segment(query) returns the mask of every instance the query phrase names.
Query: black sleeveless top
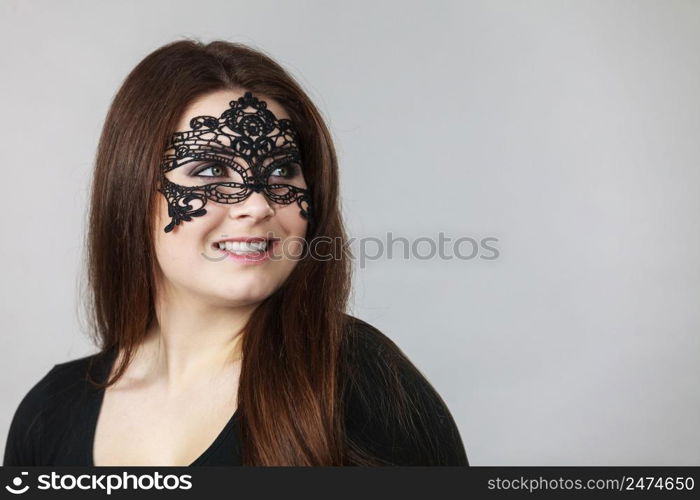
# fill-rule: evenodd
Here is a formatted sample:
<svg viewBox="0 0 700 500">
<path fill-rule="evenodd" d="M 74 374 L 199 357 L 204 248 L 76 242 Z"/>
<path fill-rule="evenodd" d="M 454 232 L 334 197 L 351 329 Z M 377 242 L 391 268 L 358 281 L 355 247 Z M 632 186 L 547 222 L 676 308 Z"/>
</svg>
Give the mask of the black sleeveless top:
<svg viewBox="0 0 700 500">
<path fill-rule="evenodd" d="M 467 456 L 457 427 L 446 405 L 432 386 L 392 341 L 377 329 L 359 319 L 351 318 L 345 361 L 350 369 L 345 376 L 353 378 L 343 392 L 347 438 L 354 448 L 358 447 L 381 459 L 379 465 L 446 465 L 469 466 Z M 87 380 L 88 369 L 95 380 L 105 381 L 118 352 L 114 348 L 105 352 L 57 364 L 31 388 L 21 401 L 12 419 L 5 448 L 3 466 L 94 466 L 92 452 L 96 426 L 105 390 L 95 389 Z M 237 409 L 210 445 L 190 466 L 242 465 L 240 440 L 242 420 Z M 406 436 L 390 423 L 392 416 L 378 410 L 395 389 L 382 383 L 392 379 L 401 381 L 411 395 L 412 421 L 419 423 L 416 431 Z"/>
</svg>

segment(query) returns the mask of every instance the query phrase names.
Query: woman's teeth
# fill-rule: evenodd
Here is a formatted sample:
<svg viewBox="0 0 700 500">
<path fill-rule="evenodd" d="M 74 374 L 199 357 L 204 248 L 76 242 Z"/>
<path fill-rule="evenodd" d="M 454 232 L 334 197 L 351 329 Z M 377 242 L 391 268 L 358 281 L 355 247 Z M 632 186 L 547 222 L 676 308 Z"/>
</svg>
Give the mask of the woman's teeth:
<svg viewBox="0 0 700 500">
<path fill-rule="evenodd" d="M 252 242 L 230 241 L 218 242 L 219 249 L 228 251 L 234 253 L 240 253 L 244 254 L 249 253 L 257 253 L 266 251 L 268 241 Z"/>
</svg>

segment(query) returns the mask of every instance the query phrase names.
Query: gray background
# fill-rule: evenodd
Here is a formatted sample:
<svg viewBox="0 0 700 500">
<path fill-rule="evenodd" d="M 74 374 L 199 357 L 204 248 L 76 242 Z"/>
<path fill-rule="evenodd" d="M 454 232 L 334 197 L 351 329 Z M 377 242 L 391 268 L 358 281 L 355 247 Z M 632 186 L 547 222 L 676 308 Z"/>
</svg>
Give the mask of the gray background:
<svg viewBox="0 0 700 500">
<path fill-rule="evenodd" d="M 225 39 L 247 43 L 269 53 L 297 78 L 326 117 L 334 135 L 341 162 L 343 207 L 351 237 L 384 237 L 388 231 L 411 241 L 423 236 L 498 238 L 496 260 L 380 259 L 356 267 L 353 313 L 373 324 L 397 342 L 443 396 L 457 421 L 472 465 L 700 465 L 699 313 L 700 283 L 700 164 L 700 1 L 664 1 L 288 2 L 252 1 L 1 1 L 0 6 L 0 95 L 3 180 L 0 311 L 2 329 L 0 431 L 3 448 L 8 424 L 23 394 L 56 363 L 92 353 L 78 308 L 81 251 L 92 162 L 108 104 L 125 76 L 147 53 L 176 38 Z"/>
</svg>

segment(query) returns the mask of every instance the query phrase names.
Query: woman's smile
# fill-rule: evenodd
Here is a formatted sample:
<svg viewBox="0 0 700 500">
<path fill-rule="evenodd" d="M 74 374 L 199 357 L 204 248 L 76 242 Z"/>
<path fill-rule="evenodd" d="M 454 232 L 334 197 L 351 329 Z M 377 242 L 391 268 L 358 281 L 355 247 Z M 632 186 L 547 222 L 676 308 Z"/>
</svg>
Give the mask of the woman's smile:
<svg viewBox="0 0 700 500">
<path fill-rule="evenodd" d="M 258 238 L 234 238 L 217 242 L 212 245 L 214 249 L 220 252 L 224 252 L 229 259 L 239 263 L 248 265 L 253 264 L 260 264 L 269 261 L 274 249 L 278 246 L 279 238 L 272 238 L 268 239 Z"/>
</svg>

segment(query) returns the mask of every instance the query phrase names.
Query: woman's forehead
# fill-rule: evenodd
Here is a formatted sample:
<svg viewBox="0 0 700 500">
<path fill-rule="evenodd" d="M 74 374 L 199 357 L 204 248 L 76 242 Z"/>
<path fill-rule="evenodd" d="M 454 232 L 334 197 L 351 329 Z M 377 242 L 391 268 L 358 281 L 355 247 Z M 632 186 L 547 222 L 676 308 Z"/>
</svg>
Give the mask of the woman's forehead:
<svg viewBox="0 0 700 500">
<path fill-rule="evenodd" d="M 244 95 L 245 90 L 220 90 L 202 96 L 193 101 L 184 111 L 176 127 L 177 132 L 190 130 L 190 123 L 191 119 L 199 116 L 211 116 L 217 118 L 230 107 L 229 103 L 234 100 L 238 99 Z M 289 118 L 289 116 L 281 105 L 275 101 L 261 94 L 253 93 L 253 96 L 256 97 L 267 104 L 267 109 L 271 111 L 278 120 L 284 118 Z"/>
</svg>

